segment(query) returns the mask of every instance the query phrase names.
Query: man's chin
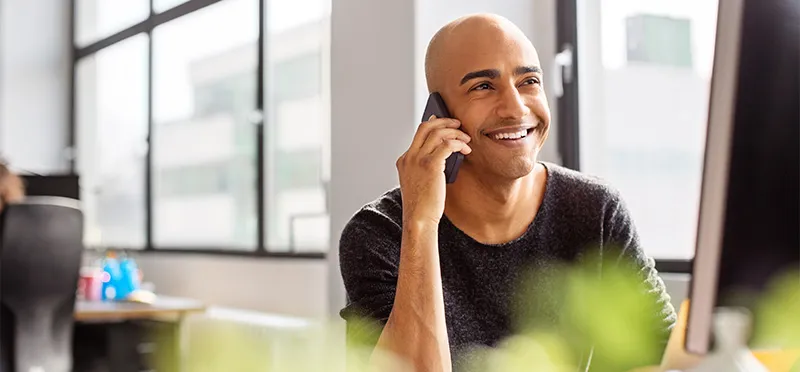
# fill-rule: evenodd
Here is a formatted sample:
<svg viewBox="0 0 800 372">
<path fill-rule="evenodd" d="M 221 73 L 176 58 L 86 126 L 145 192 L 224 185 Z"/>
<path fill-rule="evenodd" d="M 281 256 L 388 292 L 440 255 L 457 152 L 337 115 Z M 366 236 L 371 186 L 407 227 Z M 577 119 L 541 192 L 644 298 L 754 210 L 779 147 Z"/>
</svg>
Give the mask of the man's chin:
<svg viewBox="0 0 800 372">
<path fill-rule="evenodd" d="M 498 163 L 492 168 L 491 173 L 502 179 L 511 180 L 522 178 L 527 176 L 534 170 L 536 162 L 536 156 L 520 156 L 518 157 L 514 157 Z"/>
</svg>

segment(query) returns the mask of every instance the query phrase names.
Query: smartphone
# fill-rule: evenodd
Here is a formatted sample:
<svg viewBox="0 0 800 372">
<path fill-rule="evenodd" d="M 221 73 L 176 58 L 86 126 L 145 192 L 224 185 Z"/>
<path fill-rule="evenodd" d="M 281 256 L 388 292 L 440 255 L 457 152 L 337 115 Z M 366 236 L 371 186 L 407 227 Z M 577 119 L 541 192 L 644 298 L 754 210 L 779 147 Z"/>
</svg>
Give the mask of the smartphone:
<svg viewBox="0 0 800 372">
<path fill-rule="evenodd" d="M 452 118 L 440 94 L 436 92 L 432 92 L 429 96 L 421 122 L 426 122 L 433 114 L 438 118 Z M 455 182 L 459 168 L 464 158 L 464 154 L 458 152 L 454 152 L 446 159 L 445 174 L 446 183 L 451 183 Z"/>
</svg>

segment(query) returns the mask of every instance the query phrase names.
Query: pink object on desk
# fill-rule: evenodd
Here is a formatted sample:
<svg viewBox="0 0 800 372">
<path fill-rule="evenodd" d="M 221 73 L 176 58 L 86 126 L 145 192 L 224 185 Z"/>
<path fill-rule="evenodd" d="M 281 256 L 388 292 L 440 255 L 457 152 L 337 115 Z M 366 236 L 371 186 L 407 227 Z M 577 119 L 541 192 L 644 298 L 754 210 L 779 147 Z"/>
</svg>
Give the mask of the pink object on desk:
<svg viewBox="0 0 800 372">
<path fill-rule="evenodd" d="M 100 301 L 101 297 L 103 280 L 103 271 L 98 268 L 82 268 L 81 271 L 78 284 L 78 298 L 89 301 Z"/>
</svg>

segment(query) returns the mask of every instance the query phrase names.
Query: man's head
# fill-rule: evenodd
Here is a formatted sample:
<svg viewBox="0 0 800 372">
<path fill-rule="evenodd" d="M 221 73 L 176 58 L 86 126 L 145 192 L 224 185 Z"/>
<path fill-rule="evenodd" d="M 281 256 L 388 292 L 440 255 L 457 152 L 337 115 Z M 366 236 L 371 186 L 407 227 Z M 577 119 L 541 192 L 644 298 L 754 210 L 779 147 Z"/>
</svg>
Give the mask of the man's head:
<svg viewBox="0 0 800 372">
<path fill-rule="evenodd" d="M 543 80 L 540 62 L 536 50 L 521 30 L 506 19 L 495 15 L 481 14 L 462 17 L 446 25 L 435 34 L 428 47 L 425 63 L 425 71 L 429 92 L 440 92 L 452 115 L 461 121 L 463 130 L 473 138 L 469 144 L 473 151 L 467 158 L 467 163 L 481 172 L 508 179 L 518 178 L 529 174 L 534 167 L 537 155 L 548 134 L 550 121 L 550 113 L 542 84 Z"/>
</svg>

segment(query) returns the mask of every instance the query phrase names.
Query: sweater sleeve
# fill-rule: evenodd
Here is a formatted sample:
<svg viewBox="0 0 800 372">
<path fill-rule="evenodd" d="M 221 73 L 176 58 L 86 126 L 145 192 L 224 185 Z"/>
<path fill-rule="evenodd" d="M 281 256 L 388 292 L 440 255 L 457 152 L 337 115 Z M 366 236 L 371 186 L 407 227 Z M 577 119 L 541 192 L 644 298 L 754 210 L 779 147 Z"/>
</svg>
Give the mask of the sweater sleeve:
<svg viewBox="0 0 800 372">
<path fill-rule="evenodd" d="M 664 283 L 656 270 L 654 259 L 646 255 L 640 243 L 638 233 L 630 213 L 620 195 L 615 192 L 607 206 L 605 213 L 604 230 L 604 247 L 614 247 L 620 250 L 615 251 L 617 267 L 630 269 L 631 272 L 636 272 L 638 281 L 642 284 L 641 288 L 647 300 L 652 302 L 653 307 L 656 311 L 653 321 L 662 349 L 666 346 L 671 331 L 677 319 L 676 313 Z M 658 364 L 660 360 L 655 360 L 653 364 Z"/>
<path fill-rule="evenodd" d="M 392 310 L 397 283 L 401 234 L 401 227 L 387 215 L 375 209 L 364 208 L 353 216 L 344 229 L 340 238 L 339 251 L 340 268 L 346 292 L 346 307 L 340 311 L 340 315 L 347 323 L 347 338 L 349 344 L 374 347 Z"/>
</svg>

